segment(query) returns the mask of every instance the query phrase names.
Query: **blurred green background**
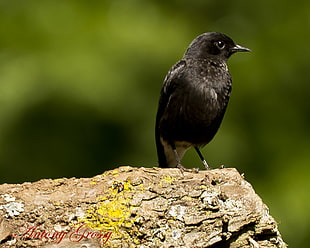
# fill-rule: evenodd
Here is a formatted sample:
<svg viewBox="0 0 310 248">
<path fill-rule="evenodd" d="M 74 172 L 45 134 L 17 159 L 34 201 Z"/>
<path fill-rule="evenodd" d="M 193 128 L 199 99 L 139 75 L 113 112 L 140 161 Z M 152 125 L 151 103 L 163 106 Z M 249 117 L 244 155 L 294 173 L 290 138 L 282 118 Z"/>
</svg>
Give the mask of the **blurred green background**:
<svg viewBox="0 0 310 248">
<path fill-rule="evenodd" d="M 154 124 L 160 88 L 167 71 L 180 58 L 191 41 L 199 34 L 209 31 L 222 32 L 232 37 L 235 42 L 252 49 L 252 53 L 234 55 L 228 63 L 233 77 L 233 92 L 226 116 L 217 136 L 203 151 L 210 165 L 216 167 L 224 164 L 228 167 L 236 167 L 250 182 L 269 207 L 272 214 L 278 222 L 285 241 L 292 247 L 307 247 L 310 241 L 309 193 L 310 151 L 309 127 L 310 123 L 309 79 L 310 39 L 310 1 L 289 2 L 264 0 L 253 2 L 243 0 L 227 1 L 194 0 L 190 1 L 114 0 L 105 1 L 57 0 L 34 1 L 0 0 L 0 183 L 18 183 L 46 178 L 71 177 L 89 177 L 121 165 L 144 166 L 157 166 L 154 139 Z M 190 150 L 183 161 L 186 166 L 201 166 L 198 156 Z"/>
</svg>

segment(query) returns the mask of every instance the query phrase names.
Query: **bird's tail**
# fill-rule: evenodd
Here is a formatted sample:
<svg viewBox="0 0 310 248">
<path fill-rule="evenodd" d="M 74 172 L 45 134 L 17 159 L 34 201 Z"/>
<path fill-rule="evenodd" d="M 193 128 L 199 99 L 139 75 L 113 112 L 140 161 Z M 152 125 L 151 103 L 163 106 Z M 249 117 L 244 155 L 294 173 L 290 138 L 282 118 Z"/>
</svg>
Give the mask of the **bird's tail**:
<svg viewBox="0 0 310 248">
<path fill-rule="evenodd" d="M 165 153 L 165 149 L 163 143 L 162 143 L 159 131 L 158 125 L 156 125 L 155 131 L 155 135 L 156 147 L 157 151 L 158 163 L 159 167 L 163 168 L 167 168 L 170 166 L 168 166 L 166 157 Z"/>
</svg>

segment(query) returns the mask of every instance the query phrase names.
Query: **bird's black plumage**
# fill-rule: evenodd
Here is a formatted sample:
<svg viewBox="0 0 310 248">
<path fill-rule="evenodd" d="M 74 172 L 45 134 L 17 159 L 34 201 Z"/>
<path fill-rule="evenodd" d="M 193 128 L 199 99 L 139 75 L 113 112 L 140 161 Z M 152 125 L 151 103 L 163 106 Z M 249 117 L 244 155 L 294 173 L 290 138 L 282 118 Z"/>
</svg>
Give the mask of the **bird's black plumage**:
<svg viewBox="0 0 310 248">
<path fill-rule="evenodd" d="M 186 51 L 182 59 L 173 66 L 168 73 L 164 81 L 161 92 L 156 120 L 155 134 L 159 166 L 162 167 L 175 167 L 184 168 L 181 164 L 181 160 L 187 149 L 194 146 L 206 168 L 209 168 L 198 148 L 210 142 L 216 133 L 221 123 L 229 100 L 232 84 L 231 77 L 226 64 L 227 59 L 234 53 L 240 51 L 248 51 L 250 50 L 235 44 L 232 39 L 221 33 L 212 32 L 202 34 L 194 39 Z"/>
</svg>

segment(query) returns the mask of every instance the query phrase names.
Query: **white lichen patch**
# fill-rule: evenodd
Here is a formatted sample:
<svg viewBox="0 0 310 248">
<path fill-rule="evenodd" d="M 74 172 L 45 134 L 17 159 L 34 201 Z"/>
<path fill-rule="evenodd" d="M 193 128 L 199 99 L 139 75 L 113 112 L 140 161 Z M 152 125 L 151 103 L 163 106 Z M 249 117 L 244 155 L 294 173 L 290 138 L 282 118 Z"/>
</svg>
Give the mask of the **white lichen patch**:
<svg viewBox="0 0 310 248">
<path fill-rule="evenodd" d="M 20 202 L 15 202 L 16 198 L 15 197 L 10 195 L 11 194 L 4 194 L 0 196 L 8 203 L 0 205 L 0 210 L 4 209 L 6 212 L 7 213 L 3 216 L 6 217 L 11 216 L 9 217 L 17 216 L 22 212 L 24 212 L 24 204 Z"/>
</svg>

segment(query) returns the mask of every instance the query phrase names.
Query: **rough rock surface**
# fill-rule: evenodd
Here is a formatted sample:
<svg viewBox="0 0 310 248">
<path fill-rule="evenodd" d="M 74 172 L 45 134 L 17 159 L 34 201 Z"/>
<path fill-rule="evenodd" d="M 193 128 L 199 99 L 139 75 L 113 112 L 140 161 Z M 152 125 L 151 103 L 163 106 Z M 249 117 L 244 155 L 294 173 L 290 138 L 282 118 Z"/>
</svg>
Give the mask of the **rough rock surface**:
<svg viewBox="0 0 310 248">
<path fill-rule="evenodd" d="M 6 184 L 0 185 L 0 247 L 44 247 L 49 248 L 72 247 L 138 247 L 142 248 L 151 247 L 232 247 L 286 247 L 278 230 L 276 221 L 269 215 L 267 207 L 255 192 L 250 184 L 234 169 L 229 168 L 204 171 L 198 173 L 182 172 L 178 169 L 144 168 L 136 168 L 125 166 L 104 173 L 93 178 L 45 179 L 33 183 L 13 184 Z"/>
</svg>

